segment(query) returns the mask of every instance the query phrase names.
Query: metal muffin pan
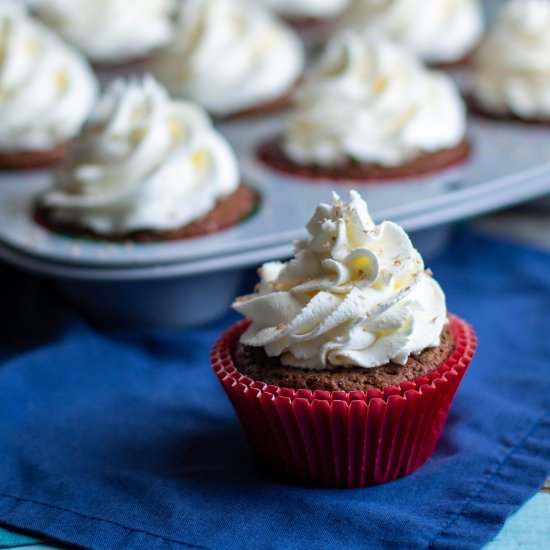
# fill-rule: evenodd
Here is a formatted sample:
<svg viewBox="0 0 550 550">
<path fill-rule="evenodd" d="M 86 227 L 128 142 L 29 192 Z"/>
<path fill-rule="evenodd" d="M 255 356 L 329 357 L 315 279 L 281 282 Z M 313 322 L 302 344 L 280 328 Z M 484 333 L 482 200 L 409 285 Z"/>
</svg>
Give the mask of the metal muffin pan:
<svg viewBox="0 0 550 550">
<path fill-rule="evenodd" d="M 63 296 L 89 318 L 103 325 L 118 327 L 177 327 L 200 324 L 215 319 L 224 314 L 241 288 L 246 267 L 258 265 L 267 260 L 286 258 L 292 254 L 292 246 L 289 239 L 282 244 L 255 248 L 237 253 L 222 254 L 193 261 L 132 267 L 98 267 L 52 261 L 25 253 L 0 242 L 0 259 L 18 267 L 50 278 Z M 428 262 L 446 243 L 449 231 L 448 222 L 541 194 L 549 189 L 550 174 L 547 170 L 534 173 L 519 186 L 516 178 L 510 177 L 494 182 L 490 187 L 482 186 L 467 187 L 440 195 L 437 202 L 401 219 L 406 229 L 412 232 L 412 239 Z M 295 237 L 303 236 L 304 229 L 292 231 Z"/>
<path fill-rule="evenodd" d="M 257 265 L 270 258 L 282 258 L 291 254 L 291 248 L 287 245 L 202 261 L 128 269 L 96 269 L 84 266 L 64 265 L 34 257 L 0 244 L 0 259 L 18 267 L 50 278 L 59 292 L 90 319 L 104 326 L 119 327 L 178 327 L 200 324 L 217 318 L 226 313 L 232 301 L 241 290 L 247 267 Z M 414 242 L 427 259 L 445 245 L 448 234 L 446 228 L 437 228 L 413 235 Z"/>
<path fill-rule="evenodd" d="M 392 219 L 410 229 L 419 229 L 506 206 L 550 192 L 550 127 L 498 122 L 472 117 L 469 132 L 473 147 L 472 159 L 460 168 L 422 179 L 361 183 L 332 183 L 328 181 L 312 181 L 290 177 L 276 173 L 258 162 L 253 152 L 256 144 L 240 142 L 236 144 L 241 160 L 243 180 L 258 190 L 261 196 L 258 212 L 248 220 L 226 231 L 200 238 L 170 243 L 136 244 L 117 244 L 69 238 L 47 231 L 35 223 L 30 215 L 36 196 L 51 184 L 51 175 L 47 172 L 37 172 L 21 175 L 17 173 L 0 173 L 0 241 L 14 249 L 32 256 L 57 263 L 102 268 L 137 268 L 156 265 L 195 262 L 279 246 L 303 235 L 305 223 L 318 203 L 329 199 L 332 188 L 344 194 L 351 188 L 357 188 L 367 199 L 371 213 L 375 219 Z"/>
</svg>

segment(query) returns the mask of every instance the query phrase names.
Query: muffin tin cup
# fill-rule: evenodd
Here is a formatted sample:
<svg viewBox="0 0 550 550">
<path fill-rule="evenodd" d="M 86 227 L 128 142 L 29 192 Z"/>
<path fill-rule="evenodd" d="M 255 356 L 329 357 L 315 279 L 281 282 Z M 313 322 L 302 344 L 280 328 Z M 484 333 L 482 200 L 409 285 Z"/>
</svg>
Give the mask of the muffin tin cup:
<svg viewBox="0 0 550 550">
<path fill-rule="evenodd" d="M 239 261 L 232 263 L 223 258 L 202 264 L 179 264 L 168 266 L 157 266 L 141 269 L 94 269 L 58 264 L 31 257 L 4 246 L 0 243 L 0 269 L 3 261 L 24 270 L 48 278 L 62 296 L 89 320 L 104 327 L 129 329 L 138 328 L 178 328 L 198 325 L 212 321 L 226 314 L 235 296 L 240 294 L 247 273 Z M 249 263 L 257 264 L 253 254 Z"/>
<path fill-rule="evenodd" d="M 80 280 L 56 278 L 54 284 L 59 293 L 71 304 L 88 319 L 102 327 L 122 329 L 143 328 L 178 328 L 201 325 L 219 318 L 226 314 L 233 299 L 238 294 L 244 279 L 245 270 L 237 269 L 192 276 L 156 279 L 152 280 L 116 281 Z"/>
<path fill-rule="evenodd" d="M 477 342 L 473 329 L 460 319 L 450 314 L 449 319 L 455 342 L 455 350 L 450 358 L 427 375 L 397 386 L 355 392 L 296 390 L 278 387 L 252 380 L 239 372 L 233 362 L 232 353 L 240 337 L 251 322 L 243 320 L 226 331 L 215 345 L 211 353 L 211 364 L 235 409 L 248 439 L 262 461 L 284 477 L 306 485 L 340 488 L 354 488 L 386 483 L 411 473 L 424 464 L 434 451 L 457 389 L 475 353 Z"/>
</svg>

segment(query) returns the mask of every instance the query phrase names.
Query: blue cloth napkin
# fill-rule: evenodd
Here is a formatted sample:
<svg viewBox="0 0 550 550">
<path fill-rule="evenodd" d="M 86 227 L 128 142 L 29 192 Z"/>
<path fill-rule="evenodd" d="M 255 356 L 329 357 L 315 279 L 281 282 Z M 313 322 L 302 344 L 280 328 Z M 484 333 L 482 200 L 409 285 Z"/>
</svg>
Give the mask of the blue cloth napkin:
<svg viewBox="0 0 550 550">
<path fill-rule="evenodd" d="M 207 327 L 182 331 L 101 332 L 92 328 L 46 290 L 45 283 L 6 269 L 0 279 L 2 294 L 0 344 L 0 522 L 82 546 L 101 549 L 236 548 L 478 548 L 496 534 L 506 518 L 536 491 L 550 473 L 550 255 L 464 232 L 459 234 L 444 256 L 430 264 L 447 293 L 449 309 L 473 323 L 480 339 L 479 351 L 459 391 L 441 441 L 432 459 L 414 475 L 383 486 L 357 490 L 327 490 L 304 488 L 281 483 L 257 467 L 230 406 L 208 364 L 208 350 L 222 329 L 235 320 L 233 315 Z"/>
</svg>

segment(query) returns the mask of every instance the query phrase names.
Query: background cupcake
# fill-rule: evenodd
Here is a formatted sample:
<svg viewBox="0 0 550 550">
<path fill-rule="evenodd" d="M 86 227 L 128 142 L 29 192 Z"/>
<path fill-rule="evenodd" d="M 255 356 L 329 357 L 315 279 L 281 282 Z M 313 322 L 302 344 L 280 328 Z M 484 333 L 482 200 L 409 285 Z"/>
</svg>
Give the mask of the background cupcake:
<svg viewBox="0 0 550 550">
<path fill-rule="evenodd" d="M 489 33 L 475 58 L 472 93 L 476 107 L 489 114 L 501 117 L 514 117 L 528 121 L 550 122 L 550 3 L 546 0 L 514 0 L 505 4 L 501 10 L 494 27 Z"/>
<path fill-rule="evenodd" d="M 350 26 L 362 31 L 373 29 L 384 34 L 392 40 L 400 43 L 430 64 L 453 64 L 461 61 L 469 56 L 481 38 L 483 27 L 483 18 L 479 0 L 352 0 L 350 5 L 343 15 L 341 21 L 342 26 Z"/>
<path fill-rule="evenodd" d="M 48 29 L 30 18 L 24 9 L 12 2 L 1 2 L 0 7 L 0 53 L 0 146 L 0 169 L 22 169 L 40 167 L 57 163 L 64 157 L 68 142 L 78 133 L 94 102 L 97 91 L 97 85 L 93 74 L 83 58 L 64 43 Z"/>
<path fill-rule="evenodd" d="M 286 105 L 304 67 L 304 52 L 298 37 L 281 23 L 266 10 L 254 3 L 243 0 L 188 0 L 181 5 L 176 28 L 176 35 L 173 42 L 156 56 L 153 71 L 175 97 L 188 98 L 200 104 L 217 118 L 238 117 L 275 111 Z"/>
<path fill-rule="evenodd" d="M 461 98 L 452 80 L 444 74 L 428 71 L 412 54 L 376 35 L 345 31 L 333 39 L 297 94 L 284 136 L 262 146 L 259 151 L 260 160 L 272 169 L 310 178 L 333 180 L 367 180 L 417 176 L 440 170 L 468 158 L 469 148 L 466 139 L 466 114 Z"/>
<path fill-rule="evenodd" d="M 163 88 L 150 77 L 140 80 L 114 82 L 98 104 L 82 135 L 74 147 L 70 158 L 57 177 L 56 187 L 41 198 L 36 214 L 37 221 L 55 231 L 110 240 L 132 239 L 137 241 L 178 239 L 210 233 L 237 223 L 251 211 L 255 204 L 255 194 L 241 184 L 237 161 L 229 145 L 213 128 L 206 114 L 200 109 L 186 102 L 171 100 Z"/>
<path fill-rule="evenodd" d="M 213 366 L 232 401 L 248 435 L 260 456 L 276 469 L 302 482 L 324 485 L 353 487 L 389 481 L 415 470 L 432 454 L 457 387 L 475 350 L 475 337 L 470 327 L 455 317 L 447 315 L 444 295 L 402 228 L 389 221 L 376 226 L 368 214 L 367 206 L 357 193 L 352 192 L 350 203 L 343 203 L 336 194 L 331 204 L 321 204 L 307 226 L 309 237 L 295 244 L 295 257 L 287 263 L 275 262 L 265 264 L 260 271 L 261 280 L 254 294 L 237 299 L 233 307 L 250 320 L 232 327 L 216 345 L 212 355 Z"/>
<path fill-rule="evenodd" d="M 171 15 L 176 2 L 172 0 L 104 0 L 100 1 L 88 0 L 35 0 L 32 5 L 34 13 L 71 43 L 82 51 L 95 64 L 103 66 L 123 65 L 146 57 L 155 49 L 165 44 L 170 40 L 172 33 Z"/>
</svg>

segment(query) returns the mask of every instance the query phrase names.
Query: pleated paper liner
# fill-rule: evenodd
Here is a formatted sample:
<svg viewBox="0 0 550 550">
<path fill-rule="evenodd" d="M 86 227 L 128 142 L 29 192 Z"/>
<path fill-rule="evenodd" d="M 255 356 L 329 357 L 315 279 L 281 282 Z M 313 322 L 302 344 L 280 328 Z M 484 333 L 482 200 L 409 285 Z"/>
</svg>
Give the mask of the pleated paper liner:
<svg viewBox="0 0 550 550">
<path fill-rule="evenodd" d="M 253 380 L 239 373 L 233 362 L 232 353 L 241 335 L 250 323 L 246 320 L 239 322 L 226 331 L 214 346 L 211 355 L 211 363 L 234 407 L 250 442 L 262 460 L 282 475 L 306 484 L 330 487 L 362 487 L 391 481 L 415 471 L 431 456 L 438 441 L 455 393 L 470 363 L 476 348 L 476 337 L 472 328 L 459 318 L 450 315 L 449 319 L 455 343 L 455 351 L 446 361 L 427 375 L 397 386 L 355 392 L 296 390 L 271 386 Z"/>
</svg>

